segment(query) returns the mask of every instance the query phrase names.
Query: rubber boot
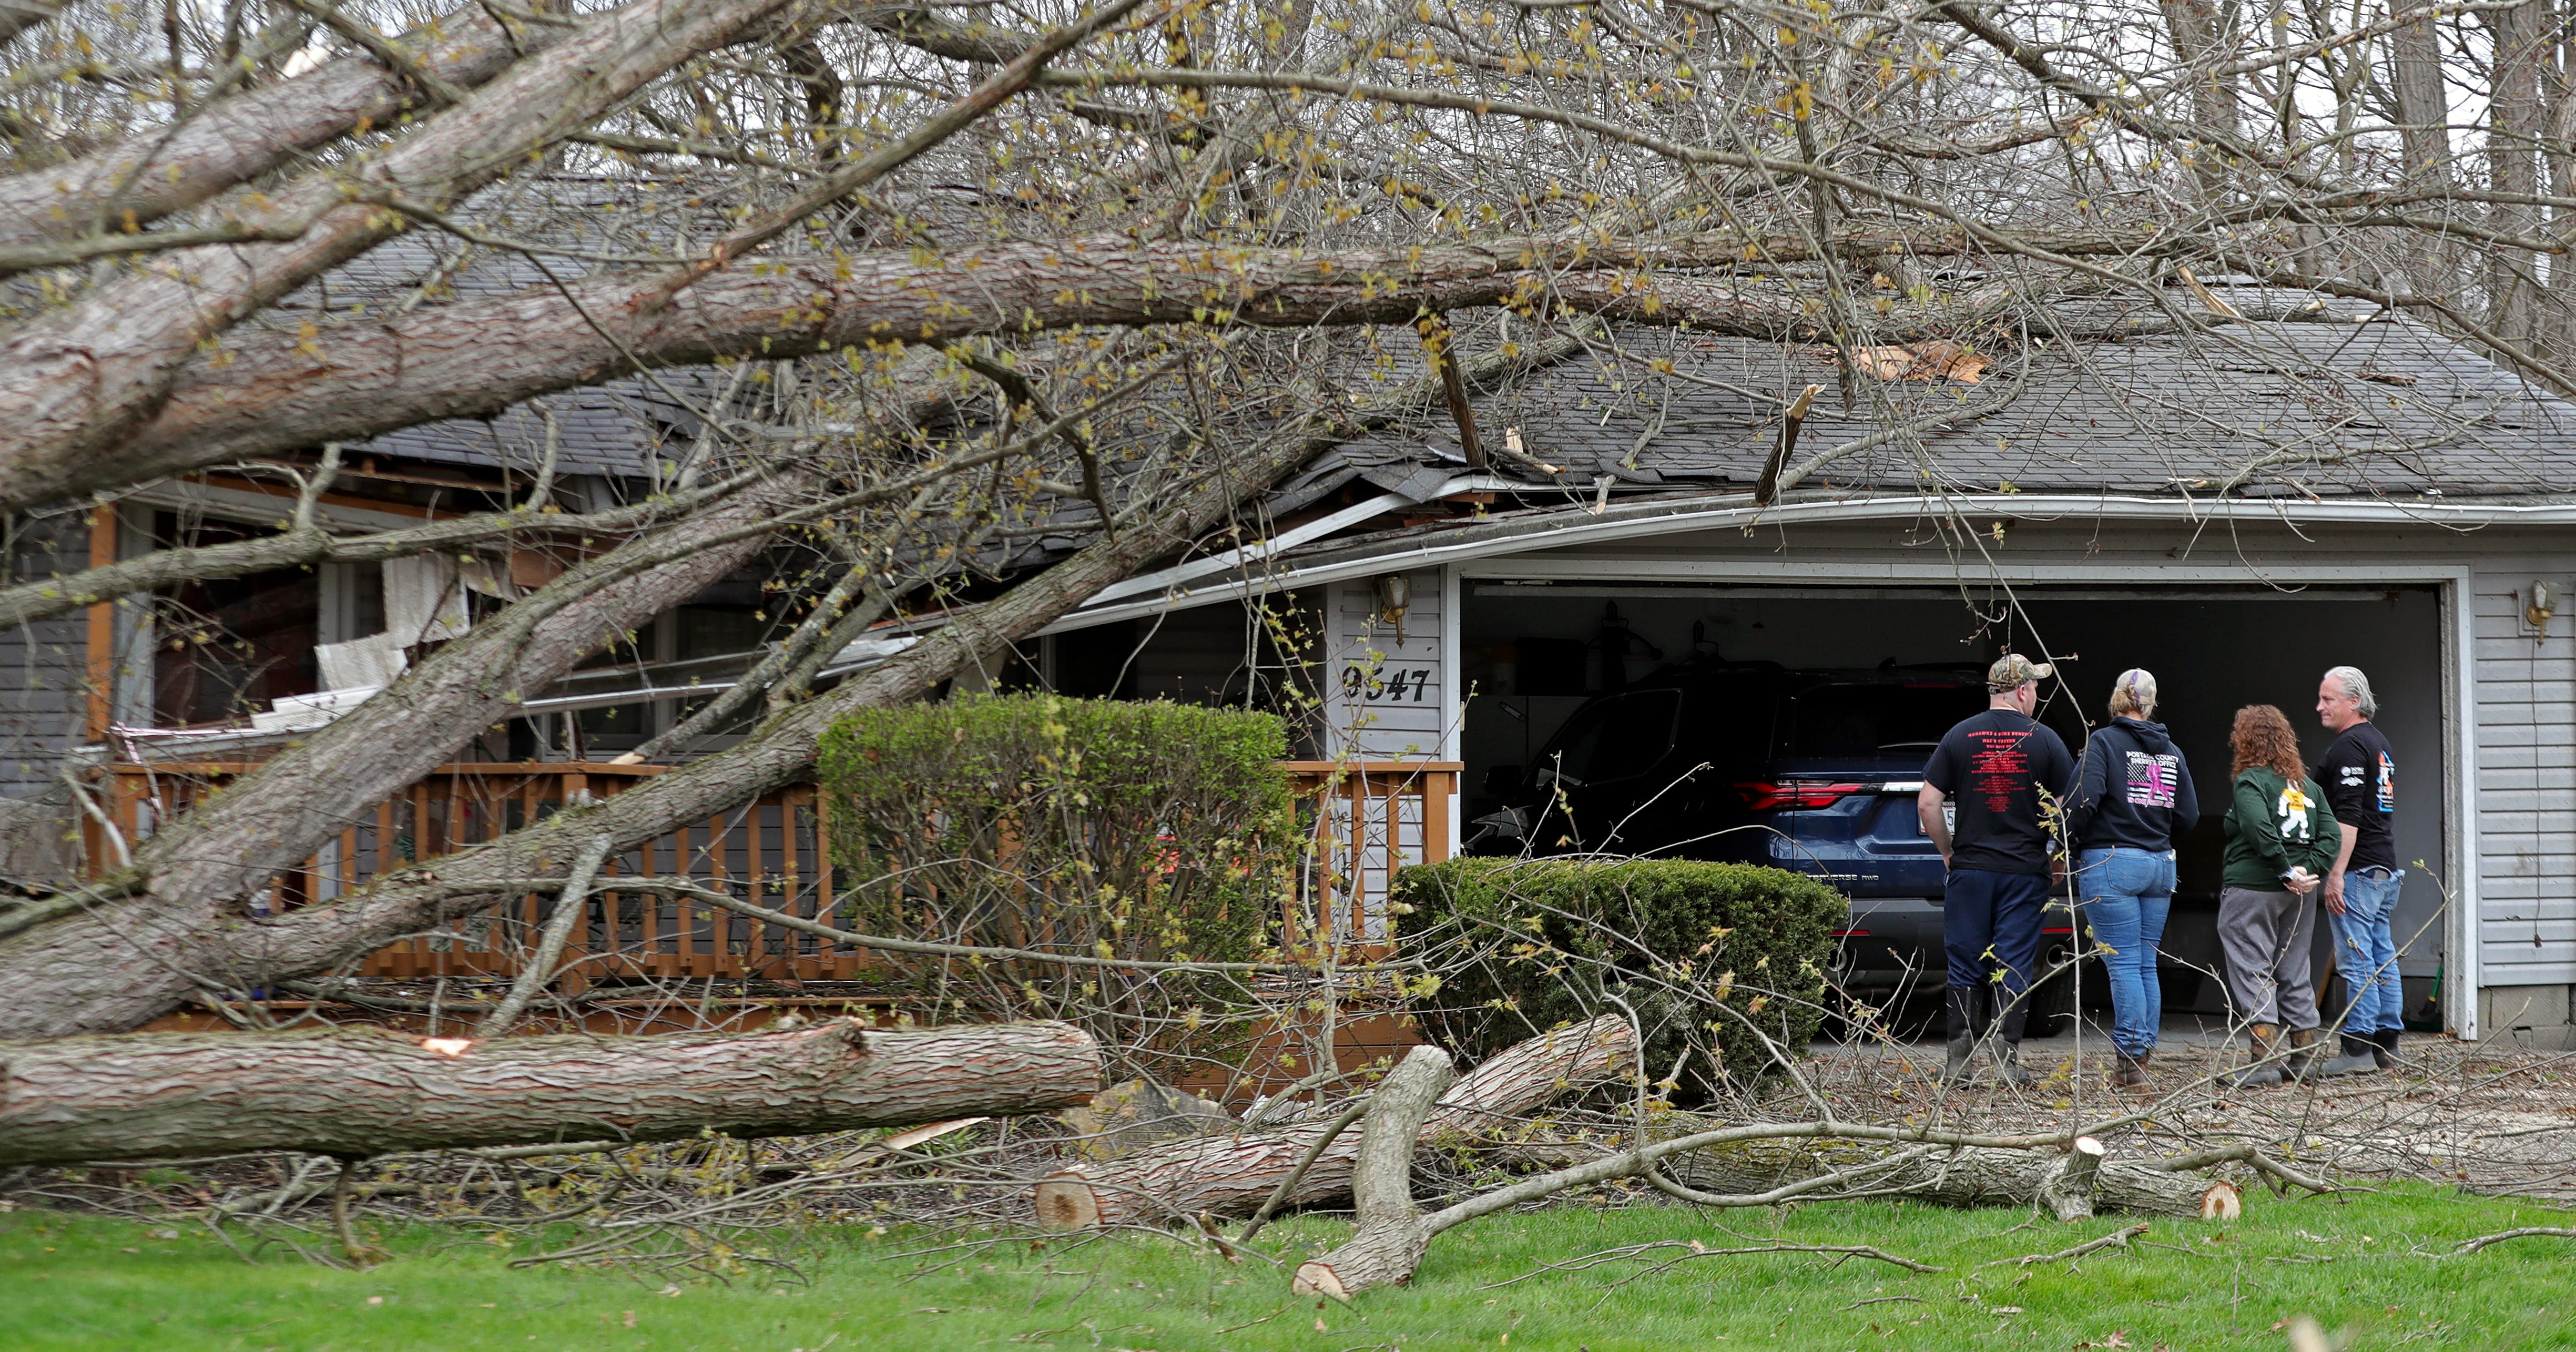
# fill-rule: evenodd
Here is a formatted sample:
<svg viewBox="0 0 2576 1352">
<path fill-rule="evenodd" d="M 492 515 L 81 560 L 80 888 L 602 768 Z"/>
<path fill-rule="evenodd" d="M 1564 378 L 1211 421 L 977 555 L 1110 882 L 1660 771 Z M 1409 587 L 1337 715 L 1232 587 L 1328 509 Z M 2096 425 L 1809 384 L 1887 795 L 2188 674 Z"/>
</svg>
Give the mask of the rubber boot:
<svg viewBox="0 0 2576 1352">
<path fill-rule="evenodd" d="M 2229 1088 L 2243 1088 L 2276 1086 L 2283 1082 L 2282 1070 L 2271 1059 L 2275 1053 L 2278 1033 L 2276 1025 L 2258 1024 L 2250 1027 L 2247 1034 L 2250 1064 L 2244 1069 L 2223 1078 L 2222 1083 Z"/>
<path fill-rule="evenodd" d="M 2287 1078 L 2302 1083 L 2312 1082 L 2318 1074 L 2318 1048 L 2321 1030 L 2314 1028 L 2290 1030 L 2286 1039 L 2289 1050 L 2284 1058 L 2283 1071 Z"/>
<path fill-rule="evenodd" d="M 2150 1083 L 2146 1067 L 2151 1052 L 2133 1056 L 2125 1051 L 2116 1051 L 2116 1069 L 2109 1078 L 2109 1086 L 2116 1089 L 2142 1089 Z"/>
<path fill-rule="evenodd" d="M 1980 992 L 1951 986 L 1947 991 L 1946 1030 L 1946 1056 L 1941 1082 L 1946 1085 L 1956 1085 L 1964 1082 L 1972 1071 L 1978 1021 L 1975 1016 L 1975 1008 Z"/>
<path fill-rule="evenodd" d="M 1998 1040 L 1994 1049 L 1998 1085 L 2018 1089 L 2030 1087 L 2035 1077 L 2019 1064 L 2018 1053 L 2025 1029 L 2030 996 L 2026 992 L 2012 1000 L 1998 1020 Z"/>
<path fill-rule="evenodd" d="M 2340 1035 L 2340 1054 L 2318 1068 L 2317 1074 L 2321 1076 L 2338 1076 L 2378 1072 L 2381 1068 L 2377 1056 L 2378 1048 L 2370 1036 L 2347 1034 Z"/>
<path fill-rule="evenodd" d="M 2393 1027 L 2377 1030 L 2371 1037 L 2374 1047 L 2374 1055 L 2381 1069 L 2388 1070 L 2394 1069 L 2399 1065 L 2400 1057 L 2397 1049 L 2400 1032 L 2398 1028 Z"/>
</svg>

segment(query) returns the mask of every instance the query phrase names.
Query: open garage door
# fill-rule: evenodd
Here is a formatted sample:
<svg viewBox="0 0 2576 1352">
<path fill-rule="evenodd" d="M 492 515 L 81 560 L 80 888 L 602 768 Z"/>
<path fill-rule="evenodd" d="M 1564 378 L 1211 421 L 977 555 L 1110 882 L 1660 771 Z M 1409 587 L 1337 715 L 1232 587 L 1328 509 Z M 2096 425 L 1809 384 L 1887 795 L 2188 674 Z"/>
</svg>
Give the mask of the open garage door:
<svg viewBox="0 0 2576 1352">
<path fill-rule="evenodd" d="M 1690 799 L 1697 822 L 1612 806 L 1629 830 L 1610 849 L 1748 858 L 1743 848 L 1707 842 L 1704 826 L 1769 794 L 1754 834 L 1781 838 L 1779 809 L 1847 814 L 1832 841 L 1796 852 L 1800 862 L 1854 894 L 1857 912 L 1899 916 L 1904 892 L 1937 894 L 1938 861 L 1909 822 L 1924 711 L 1983 703 L 1980 691 L 1954 687 L 2004 650 L 2054 657 L 2063 679 L 2049 683 L 2041 715 L 2077 750 L 2089 725 L 2102 722 L 2112 678 L 2132 665 L 2155 671 L 2162 688 L 2160 714 L 2188 759 L 2207 811 L 2180 849 L 2180 887 L 2165 943 L 2168 1010 L 2223 1011 L 2223 992 L 2197 974 L 2219 967 L 2214 928 L 2229 770 L 2227 728 L 2240 705 L 2274 703 L 2288 714 L 2312 762 L 2331 740 L 2312 712 L 2322 671 L 2347 662 L 2370 673 L 2400 769 L 2399 859 L 2445 860 L 2443 648 L 2439 591 L 2432 586 L 2315 587 L 2291 593 L 2255 587 L 2018 587 L 2013 594 L 1952 587 L 1756 586 L 1492 577 L 1466 580 L 1461 589 L 1460 672 L 1476 693 L 1465 710 L 1462 743 L 1470 820 L 1502 810 L 1554 761 L 1617 754 L 1622 773 L 1654 759 L 1652 741 L 1668 723 L 1683 746 L 1662 767 L 1708 762 L 1728 793 Z M 2410 868 L 2396 922 L 2411 1020 L 2425 1012 L 2442 960 L 2441 892 L 2428 869 Z M 1733 680 L 1693 688 L 1730 691 L 1725 717 L 1681 717 L 1661 720 L 1662 697 L 1601 705 L 1605 697 L 1651 691 L 1694 669 Z M 1566 836 L 1546 826 L 1547 839 L 1484 839 L 1482 849 L 1564 848 Z M 1877 760 L 1833 760 L 1877 738 Z M 1841 767 L 1822 778 L 1797 766 Z"/>
</svg>

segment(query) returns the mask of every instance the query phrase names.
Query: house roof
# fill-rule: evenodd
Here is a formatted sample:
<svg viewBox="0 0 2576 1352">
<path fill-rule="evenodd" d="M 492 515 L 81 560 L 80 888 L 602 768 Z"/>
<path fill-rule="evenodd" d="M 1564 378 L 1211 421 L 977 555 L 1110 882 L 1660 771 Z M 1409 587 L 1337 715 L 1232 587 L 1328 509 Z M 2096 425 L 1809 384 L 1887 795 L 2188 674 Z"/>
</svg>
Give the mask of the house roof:
<svg viewBox="0 0 2576 1352">
<path fill-rule="evenodd" d="M 2300 317 L 2199 327 L 2157 324 L 2153 307 L 2086 306 L 2085 328 L 2146 330 L 2130 339 L 1869 347 L 1845 407 L 1841 366 L 1832 349 L 1632 326 L 1614 330 L 1589 353 L 1474 399 L 1479 438 L 1490 447 L 1509 438 L 1560 475 L 1499 455 L 1490 460 L 1494 475 L 1531 484 L 1591 487 L 1606 477 L 1614 491 L 1751 488 L 1779 440 L 1783 409 L 1809 383 L 1821 386 L 1787 463 L 1877 437 L 1805 478 L 1808 489 L 2092 492 L 2124 495 L 2509 498 L 2576 491 L 2576 404 L 2540 389 L 2445 336 L 2356 303 L 2306 300 Z M 1467 466 L 1444 412 L 1406 429 L 1363 436 L 1320 460 L 1282 489 L 1275 507 L 1293 508 L 1353 481 L 1418 498 Z M 2286 307 L 2247 295 L 2247 313 L 2281 313 Z"/>
</svg>

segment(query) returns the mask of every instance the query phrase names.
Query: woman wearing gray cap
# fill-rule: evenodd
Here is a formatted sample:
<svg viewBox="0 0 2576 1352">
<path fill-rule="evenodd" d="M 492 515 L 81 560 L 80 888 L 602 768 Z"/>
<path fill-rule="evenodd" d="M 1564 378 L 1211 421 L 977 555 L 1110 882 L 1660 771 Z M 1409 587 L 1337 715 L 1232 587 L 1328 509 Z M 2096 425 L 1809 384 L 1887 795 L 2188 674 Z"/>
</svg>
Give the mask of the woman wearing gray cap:
<svg viewBox="0 0 2576 1352">
<path fill-rule="evenodd" d="M 2109 704 L 2110 722 L 2092 734 L 2082 755 L 2079 781 L 2067 814 L 2067 837 L 2074 845 L 2082 921 L 2093 942 L 2101 947 L 2114 1001 L 2115 1087 L 2142 1087 L 2148 1082 L 2145 1066 L 2157 1041 L 2162 1004 L 2156 961 L 2176 882 L 2175 841 L 2196 825 L 2200 811 L 2187 765 L 2162 724 L 2152 721 L 2158 697 L 2156 679 L 2144 669 L 2130 669 L 2117 677 Z"/>
</svg>

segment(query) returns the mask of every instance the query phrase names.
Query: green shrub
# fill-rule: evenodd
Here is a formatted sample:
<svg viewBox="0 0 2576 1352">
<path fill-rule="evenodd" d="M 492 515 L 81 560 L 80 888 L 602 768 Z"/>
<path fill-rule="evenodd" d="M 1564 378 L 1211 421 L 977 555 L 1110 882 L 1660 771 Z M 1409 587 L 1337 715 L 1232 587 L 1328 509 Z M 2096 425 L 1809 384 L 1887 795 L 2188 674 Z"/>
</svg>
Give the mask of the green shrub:
<svg viewBox="0 0 2576 1352">
<path fill-rule="evenodd" d="M 1241 961 L 1260 956 L 1279 920 L 1297 838 L 1285 770 L 1286 728 L 1272 715 L 1192 706 L 1018 695 L 870 710 L 840 720 L 824 739 L 818 778 L 828 798 L 840 902 L 859 931 L 975 946 L 1037 949 L 1131 959 Z M 1107 1047 L 1207 1056 L 1232 983 L 1217 976 L 1125 972 L 1028 960 L 974 961 L 881 952 L 890 977 L 935 1006 L 938 1019 L 1053 1017 L 1084 1021 Z M 1168 1079 L 1182 1067 L 1133 1067 Z"/>
<path fill-rule="evenodd" d="M 1800 1053 L 1819 1025 L 1825 971 L 1848 910 L 1845 898 L 1809 877 L 1767 867 L 1675 860 L 1590 861 L 1463 858 L 1402 870 L 1394 887 L 1401 953 L 1428 960 L 1440 975 L 1439 988 L 1414 1011 L 1434 1038 L 1471 1057 L 1482 1057 L 1538 1031 L 1619 1008 L 1613 997 L 1635 1010 L 1646 1036 L 1645 1069 L 1659 1081 L 1680 1062 L 1684 1086 L 1760 1076 L 1777 1066 L 1746 1026 L 1749 1019 L 1793 1056 Z"/>
</svg>

